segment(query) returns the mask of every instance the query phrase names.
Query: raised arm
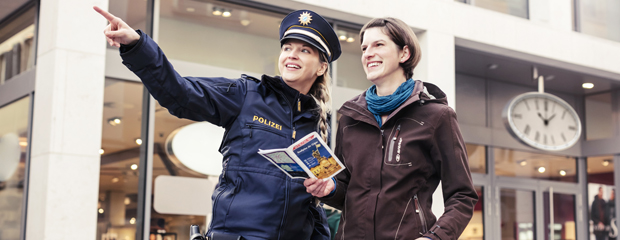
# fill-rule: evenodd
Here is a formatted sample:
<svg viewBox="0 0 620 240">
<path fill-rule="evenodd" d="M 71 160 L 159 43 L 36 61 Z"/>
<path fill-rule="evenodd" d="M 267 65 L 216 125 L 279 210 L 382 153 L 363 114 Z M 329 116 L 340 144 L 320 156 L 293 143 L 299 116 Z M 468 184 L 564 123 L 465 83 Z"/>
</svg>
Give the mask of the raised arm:
<svg viewBox="0 0 620 240">
<path fill-rule="evenodd" d="M 246 78 L 235 79 L 217 78 L 182 77 L 174 68 L 157 44 L 146 34 L 135 30 L 128 25 L 121 19 L 95 6 L 94 9 L 111 23 L 103 31 L 110 46 L 120 47 L 121 56 L 125 66 L 140 78 L 150 93 L 163 107 L 167 108 L 172 115 L 197 121 L 207 121 L 220 126 L 227 126 L 238 114 L 245 99 L 246 87 Z"/>
</svg>

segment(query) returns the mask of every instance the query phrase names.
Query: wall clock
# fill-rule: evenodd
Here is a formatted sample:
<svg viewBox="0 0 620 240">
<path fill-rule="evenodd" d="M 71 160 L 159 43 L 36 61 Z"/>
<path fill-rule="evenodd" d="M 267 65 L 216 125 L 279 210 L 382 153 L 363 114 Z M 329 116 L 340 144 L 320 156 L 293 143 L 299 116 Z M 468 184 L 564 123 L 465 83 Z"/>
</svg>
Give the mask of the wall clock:
<svg viewBox="0 0 620 240">
<path fill-rule="evenodd" d="M 576 112 L 570 105 L 560 98 L 550 94 L 540 91 L 538 92 L 530 92 L 519 95 L 509 101 L 502 112 L 502 116 L 506 127 L 511 134 L 521 142 L 529 146 L 539 149 L 549 151 L 560 151 L 571 147 L 579 141 L 582 130 L 580 119 Z"/>
</svg>

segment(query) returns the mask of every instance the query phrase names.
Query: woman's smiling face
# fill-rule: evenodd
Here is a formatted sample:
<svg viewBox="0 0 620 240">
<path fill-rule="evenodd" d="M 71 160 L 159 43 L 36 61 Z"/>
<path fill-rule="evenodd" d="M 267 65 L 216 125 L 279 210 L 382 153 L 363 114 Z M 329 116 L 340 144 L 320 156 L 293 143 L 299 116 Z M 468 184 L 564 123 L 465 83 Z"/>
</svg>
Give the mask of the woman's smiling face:
<svg viewBox="0 0 620 240">
<path fill-rule="evenodd" d="M 402 49 L 392 41 L 390 37 L 384 33 L 382 28 L 376 27 L 367 29 L 364 33 L 363 41 L 361 45 L 362 55 L 361 61 L 368 80 L 376 84 L 390 80 L 400 78 L 404 78 L 404 69 L 399 65 L 404 55 Z"/>
<path fill-rule="evenodd" d="M 320 51 L 308 43 L 300 40 L 292 39 L 287 41 L 282 45 L 279 60 L 279 70 L 283 80 L 290 86 L 305 94 L 310 88 L 318 76 L 321 76 L 326 70 L 327 66 L 327 62 L 321 62 L 319 58 Z M 307 89 L 304 93 L 303 89 Z"/>
</svg>

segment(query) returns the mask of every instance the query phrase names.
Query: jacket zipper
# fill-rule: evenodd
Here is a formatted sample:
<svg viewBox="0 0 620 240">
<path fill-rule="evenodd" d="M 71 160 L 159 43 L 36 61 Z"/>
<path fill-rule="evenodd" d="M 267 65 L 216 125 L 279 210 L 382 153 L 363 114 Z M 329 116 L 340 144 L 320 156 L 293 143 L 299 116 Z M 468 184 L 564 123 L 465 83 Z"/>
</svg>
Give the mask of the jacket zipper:
<svg viewBox="0 0 620 240">
<path fill-rule="evenodd" d="M 390 144 L 390 145 L 388 153 L 389 153 L 388 158 L 388 162 L 391 162 L 393 157 L 393 149 L 396 141 L 398 137 L 398 135 L 400 131 L 401 125 L 398 125 L 397 129 L 393 138 Z"/>
<path fill-rule="evenodd" d="M 280 227 L 281 229 L 284 225 L 284 222 L 288 213 L 288 205 L 289 197 L 288 199 L 289 189 L 289 179 L 287 179 L 286 182 L 286 189 L 285 202 L 284 211 L 281 222 Z M 290 114 L 290 120 L 293 131 L 291 142 L 291 144 L 294 143 L 295 128 L 295 124 L 293 120 L 294 114 L 293 104 L 289 102 L 287 98 L 285 97 L 284 99 L 291 111 Z M 273 90 L 278 93 L 282 96 L 286 96 L 280 90 L 276 89 Z M 280 230 L 278 230 L 278 236 L 280 239 Z M 299 94 L 298 96 L 297 94 L 296 99 L 299 99 Z M 286 137 L 285 135 L 282 136 Z"/>
<path fill-rule="evenodd" d="M 269 127 L 265 127 L 260 125 L 250 124 L 246 124 L 246 125 L 250 130 L 250 132 L 249 137 L 252 138 L 254 129 L 256 129 L 270 132 L 281 136 L 285 137 L 285 134 L 278 132 L 274 130 Z"/>
<path fill-rule="evenodd" d="M 395 237 L 394 239 L 396 240 L 396 239 L 398 235 L 399 230 L 405 217 L 406 213 L 406 212 L 411 201 L 411 200 L 410 198 L 406 206 L 402 216 L 396 232 Z"/>
<path fill-rule="evenodd" d="M 226 92 L 228 93 L 229 92 L 231 87 L 236 87 L 236 85 L 233 81 L 232 83 L 221 83 L 215 84 L 212 86 L 223 87 L 227 87 L 227 88 Z"/>
<path fill-rule="evenodd" d="M 418 198 L 416 193 L 414 196 L 414 198 L 416 209 L 416 214 L 417 212 L 420 218 L 423 229 L 423 232 L 420 234 L 423 234 L 427 232 L 427 227 L 425 219 L 423 210 L 420 204 Z"/>
<path fill-rule="evenodd" d="M 228 189 L 228 184 L 224 185 L 226 186 L 222 186 L 222 190 L 218 193 L 214 201 L 213 205 L 213 209 L 217 209 L 217 206 L 219 199 L 223 193 L 224 192 Z M 230 158 L 228 158 L 224 163 L 222 174 L 220 177 L 220 184 L 224 182 L 225 177 L 229 161 L 230 161 Z M 215 219 L 215 211 L 213 211 L 213 218 L 211 219 Z M 211 221 L 211 226 L 213 226 L 213 221 Z"/>
</svg>

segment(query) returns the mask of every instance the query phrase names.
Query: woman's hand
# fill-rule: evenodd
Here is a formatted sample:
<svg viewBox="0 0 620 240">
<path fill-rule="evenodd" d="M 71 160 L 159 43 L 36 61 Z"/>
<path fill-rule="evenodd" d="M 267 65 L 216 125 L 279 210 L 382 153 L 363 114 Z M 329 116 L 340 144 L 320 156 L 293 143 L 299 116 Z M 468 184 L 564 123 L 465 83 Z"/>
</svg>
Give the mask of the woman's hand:
<svg viewBox="0 0 620 240">
<path fill-rule="evenodd" d="M 335 188 L 334 181 L 331 179 L 317 179 L 309 178 L 304 181 L 304 186 L 306 186 L 307 190 L 307 192 L 311 194 L 316 197 L 323 197 L 329 195 L 334 188 Z"/>
<path fill-rule="evenodd" d="M 133 45 L 137 43 L 140 39 L 140 35 L 133 29 L 121 19 L 98 7 L 94 6 L 94 10 L 96 11 L 108 20 L 111 23 L 105 28 L 104 33 L 109 44 L 112 46 L 120 47 L 120 44 L 127 45 Z"/>
</svg>

